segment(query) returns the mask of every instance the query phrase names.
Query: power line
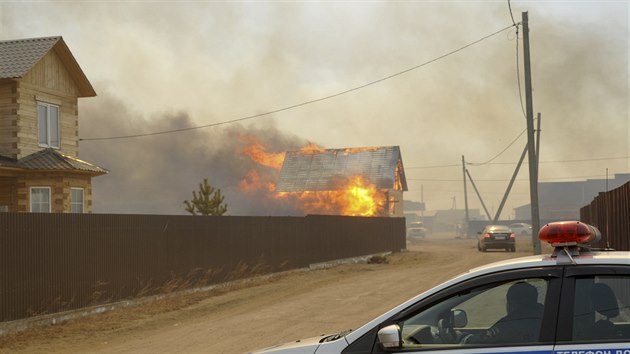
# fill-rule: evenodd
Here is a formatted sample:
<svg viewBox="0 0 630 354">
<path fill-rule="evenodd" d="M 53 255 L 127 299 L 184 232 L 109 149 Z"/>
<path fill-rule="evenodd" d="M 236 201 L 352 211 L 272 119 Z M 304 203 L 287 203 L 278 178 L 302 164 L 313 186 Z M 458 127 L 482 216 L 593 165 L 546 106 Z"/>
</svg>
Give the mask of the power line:
<svg viewBox="0 0 630 354">
<path fill-rule="evenodd" d="M 513 26 L 516 27 L 517 27 L 517 25 L 514 19 L 514 18 L 511 7 L 510 0 L 506 1 L 508 2 L 508 6 L 510 14 L 511 20 L 512 18 Z"/>
<path fill-rule="evenodd" d="M 519 29 L 520 22 L 516 23 L 512 12 L 510 0 L 508 0 L 508 7 L 513 26 L 516 30 L 516 69 L 517 83 L 518 89 L 521 108 L 524 117 L 526 117 L 525 109 L 524 109 L 522 93 L 520 78 L 519 51 L 519 43 L 518 39 Z"/>
<path fill-rule="evenodd" d="M 539 164 L 546 163 L 570 163 L 585 162 L 598 161 L 611 160 L 630 159 L 630 156 L 622 156 L 618 157 L 608 157 L 598 158 L 584 159 L 562 160 L 539 161 Z M 512 165 L 518 163 L 516 162 L 502 162 L 498 163 L 490 163 L 490 165 L 508 165 L 508 164 Z M 526 164 L 529 162 L 524 162 L 522 163 Z"/>
<path fill-rule="evenodd" d="M 468 165 L 475 166 L 482 166 L 488 164 L 492 161 L 497 158 L 501 155 L 509 148 L 525 133 L 526 129 L 525 129 L 509 144 L 499 153 L 490 159 L 485 162 L 481 163 L 477 163 L 469 162 L 465 163 Z"/>
<path fill-rule="evenodd" d="M 134 138 L 175 133 L 229 124 L 252 119 L 261 117 L 285 111 L 334 98 L 345 94 L 359 90 L 376 84 L 410 72 L 459 52 L 467 48 L 483 41 L 513 27 L 513 24 L 479 39 L 454 50 L 423 63 L 396 73 L 390 75 L 337 93 L 278 109 L 266 112 L 226 121 L 191 127 L 168 130 L 157 132 L 117 136 L 88 138 L 80 138 L 79 141 L 87 141 L 108 140 Z"/>
<path fill-rule="evenodd" d="M 448 165 L 444 165 L 426 166 L 421 166 L 409 167 L 405 167 L 405 170 L 412 169 L 423 169 L 438 168 L 457 167 L 461 167 L 461 165 L 459 164 L 452 164 Z"/>
<path fill-rule="evenodd" d="M 598 178 L 607 177 L 604 175 L 591 175 L 589 176 L 577 176 L 561 177 L 557 177 L 539 178 L 539 180 L 556 180 L 577 179 Z M 418 179 L 411 178 L 407 178 L 408 181 L 413 181 L 436 182 L 456 182 L 461 183 L 463 179 L 426 179 L 422 178 Z M 510 181 L 510 179 L 475 179 L 475 182 L 503 182 Z M 517 179 L 514 181 L 520 181 L 525 182 L 529 179 Z"/>
<path fill-rule="evenodd" d="M 540 163 L 570 163 L 583 162 L 598 161 L 609 160 L 630 159 L 630 156 L 621 156 L 617 157 L 606 157 L 586 159 L 561 160 L 538 161 Z M 452 164 L 448 165 L 421 166 L 405 167 L 405 170 L 416 169 L 443 168 L 452 167 L 456 167 L 461 168 L 461 164 Z M 513 165 L 518 163 L 516 162 L 497 162 L 493 163 L 487 163 L 487 165 Z M 524 162 L 522 163 L 526 164 L 529 162 Z"/>
</svg>

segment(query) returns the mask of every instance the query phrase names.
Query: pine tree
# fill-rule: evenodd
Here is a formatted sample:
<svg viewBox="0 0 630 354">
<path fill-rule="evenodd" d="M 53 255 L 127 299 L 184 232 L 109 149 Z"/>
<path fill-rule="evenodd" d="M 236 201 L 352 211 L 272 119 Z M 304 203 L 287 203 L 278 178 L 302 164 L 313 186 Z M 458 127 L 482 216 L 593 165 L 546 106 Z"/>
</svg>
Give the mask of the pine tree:
<svg viewBox="0 0 630 354">
<path fill-rule="evenodd" d="M 227 212 L 227 204 L 223 204 L 224 198 L 221 194 L 220 189 L 216 189 L 208 184 L 207 178 L 204 178 L 203 183 L 199 183 L 199 191 L 193 191 L 193 197 L 191 201 L 183 201 L 186 206 L 185 210 L 194 215 L 205 215 L 220 216 Z"/>
</svg>

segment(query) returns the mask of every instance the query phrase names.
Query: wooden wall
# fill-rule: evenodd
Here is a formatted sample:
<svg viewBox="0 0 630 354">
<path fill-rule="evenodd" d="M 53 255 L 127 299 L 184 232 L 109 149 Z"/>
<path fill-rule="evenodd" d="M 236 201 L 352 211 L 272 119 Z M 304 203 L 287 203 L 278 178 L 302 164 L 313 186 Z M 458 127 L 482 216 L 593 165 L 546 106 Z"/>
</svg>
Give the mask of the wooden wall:
<svg viewBox="0 0 630 354">
<path fill-rule="evenodd" d="M 17 87 L 16 82 L 12 80 L 8 80 L 0 82 L 0 155 L 15 158 L 17 151 L 17 112 L 18 108 L 17 99 Z"/>
<path fill-rule="evenodd" d="M 71 209 L 70 206 L 70 196 L 71 188 L 84 188 L 84 213 L 91 213 L 92 209 L 92 199 L 91 176 L 79 174 L 73 175 L 65 175 L 57 172 L 55 173 L 46 173 L 42 175 L 35 175 L 20 177 L 16 178 L 17 202 L 17 210 L 9 210 L 20 212 L 30 212 L 30 187 L 51 187 L 51 213 L 69 213 Z"/>
<path fill-rule="evenodd" d="M 18 114 L 18 123 L 19 127 L 17 135 L 18 145 L 17 159 L 41 150 L 38 144 L 37 115 L 37 101 L 60 105 L 60 134 L 61 140 L 60 153 L 78 158 L 78 90 L 63 64 L 54 51 L 51 51 L 43 58 L 20 80 L 18 87 L 18 101 L 19 105 Z"/>
<path fill-rule="evenodd" d="M 16 212 L 17 210 L 17 195 L 16 191 L 17 187 L 17 179 L 14 177 L 0 177 L 0 207 L 6 207 L 9 209 L 5 211 Z"/>
</svg>

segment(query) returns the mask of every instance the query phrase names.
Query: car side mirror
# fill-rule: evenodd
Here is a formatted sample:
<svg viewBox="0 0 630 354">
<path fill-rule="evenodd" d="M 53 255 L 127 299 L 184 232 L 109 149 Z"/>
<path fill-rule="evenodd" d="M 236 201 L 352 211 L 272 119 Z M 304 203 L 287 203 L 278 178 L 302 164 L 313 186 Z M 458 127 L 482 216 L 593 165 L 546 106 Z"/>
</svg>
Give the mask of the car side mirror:
<svg viewBox="0 0 630 354">
<path fill-rule="evenodd" d="M 392 350 L 396 350 L 401 349 L 402 345 L 402 336 L 400 327 L 396 323 L 383 328 L 379 330 L 377 334 L 380 344 L 385 351 Z"/>
<path fill-rule="evenodd" d="M 451 312 L 451 322 L 454 328 L 460 328 L 465 327 L 468 323 L 467 319 L 467 315 L 465 311 L 460 309 L 453 309 Z"/>
</svg>

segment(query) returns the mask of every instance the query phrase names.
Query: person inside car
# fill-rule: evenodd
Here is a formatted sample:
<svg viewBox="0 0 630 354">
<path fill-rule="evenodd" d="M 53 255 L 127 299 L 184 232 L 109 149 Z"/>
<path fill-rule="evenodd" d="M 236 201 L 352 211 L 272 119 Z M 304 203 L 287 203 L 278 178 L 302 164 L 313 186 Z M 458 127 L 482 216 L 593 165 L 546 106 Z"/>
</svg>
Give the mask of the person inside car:
<svg viewBox="0 0 630 354">
<path fill-rule="evenodd" d="M 506 307 L 507 315 L 500 319 L 484 333 L 480 334 L 471 334 L 462 338 L 462 343 L 468 344 L 495 343 L 530 343 L 538 340 L 543 312 L 543 305 L 537 302 L 538 292 L 535 286 L 525 282 L 517 282 L 508 289 L 506 296 Z"/>
</svg>

